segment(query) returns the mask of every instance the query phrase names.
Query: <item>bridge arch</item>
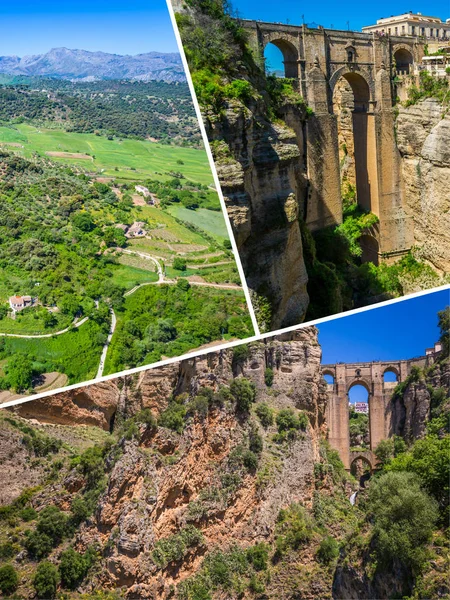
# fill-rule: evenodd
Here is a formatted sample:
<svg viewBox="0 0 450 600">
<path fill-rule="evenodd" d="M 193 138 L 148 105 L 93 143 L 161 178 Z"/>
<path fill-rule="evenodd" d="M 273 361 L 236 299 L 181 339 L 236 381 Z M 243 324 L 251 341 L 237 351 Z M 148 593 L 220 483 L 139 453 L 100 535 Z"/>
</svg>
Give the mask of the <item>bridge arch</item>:
<svg viewBox="0 0 450 600">
<path fill-rule="evenodd" d="M 355 103 L 361 103 L 368 104 L 374 100 L 375 94 L 375 87 L 373 79 L 367 69 L 355 63 L 351 64 L 347 64 L 341 67 L 334 72 L 329 81 L 332 95 L 333 94 L 337 83 L 341 77 L 347 80 L 351 87 L 355 98 Z"/>
<path fill-rule="evenodd" d="M 370 398 L 371 392 L 371 382 L 363 378 L 356 378 L 348 384 L 347 389 L 347 395 L 348 395 L 351 389 L 356 386 L 361 386 L 365 388 L 368 393 L 368 394 Z"/>
<path fill-rule="evenodd" d="M 396 66 L 396 70 L 398 74 L 409 74 L 414 61 L 413 54 L 409 46 L 404 45 L 398 45 L 393 47 L 393 57 Z"/>
<path fill-rule="evenodd" d="M 262 47 L 263 54 L 269 44 L 273 45 L 280 50 L 283 56 L 283 60 L 286 78 L 292 78 L 296 79 L 299 77 L 298 68 L 299 52 L 296 43 L 296 38 L 292 39 L 292 36 L 281 34 L 278 32 L 271 32 L 263 35 L 263 49 Z"/>
<path fill-rule="evenodd" d="M 384 369 L 383 374 L 383 382 L 386 382 L 390 380 L 386 378 L 387 374 L 391 373 L 395 375 L 395 381 L 398 382 L 400 381 L 400 373 L 398 369 L 394 366 L 389 366 Z"/>
<path fill-rule="evenodd" d="M 363 263 L 367 262 L 371 262 L 378 267 L 380 254 L 379 243 L 378 239 L 373 235 L 369 233 L 365 233 L 358 238 L 362 251 L 361 259 Z"/>
</svg>

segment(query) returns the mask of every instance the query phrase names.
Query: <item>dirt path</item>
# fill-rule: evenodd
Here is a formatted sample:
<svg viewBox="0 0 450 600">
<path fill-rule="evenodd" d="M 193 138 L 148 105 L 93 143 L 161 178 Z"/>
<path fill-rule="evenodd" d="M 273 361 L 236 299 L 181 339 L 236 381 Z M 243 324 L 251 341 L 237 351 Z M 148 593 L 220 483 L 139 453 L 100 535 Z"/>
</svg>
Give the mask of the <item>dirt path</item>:
<svg viewBox="0 0 450 600">
<path fill-rule="evenodd" d="M 85 317 L 79 321 L 75 321 L 68 327 L 64 329 L 57 332 L 54 332 L 47 334 L 32 335 L 18 334 L 0 333 L 0 336 L 5 337 L 25 338 L 27 339 L 31 338 L 33 339 L 50 338 L 56 335 L 61 335 L 69 331 L 71 326 L 75 327 L 79 327 L 89 320 L 89 317 Z"/>
<path fill-rule="evenodd" d="M 96 378 L 102 377 L 103 375 L 107 353 L 110 344 L 116 327 L 117 321 L 115 313 L 111 307 L 110 311 L 111 315 L 111 323 L 110 328 L 107 339 L 103 348 L 97 373 Z"/>
</svg>

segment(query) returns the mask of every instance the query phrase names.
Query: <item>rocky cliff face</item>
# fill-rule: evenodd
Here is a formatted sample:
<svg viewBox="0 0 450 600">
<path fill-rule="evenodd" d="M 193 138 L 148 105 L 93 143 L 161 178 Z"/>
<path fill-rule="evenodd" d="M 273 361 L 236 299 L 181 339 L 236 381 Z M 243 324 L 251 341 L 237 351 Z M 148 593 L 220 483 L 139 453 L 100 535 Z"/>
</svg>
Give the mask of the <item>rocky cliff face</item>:
<svg viewBox="0 0 450 600">
<path fill-rule="evenodd" d="M 124 587 L 128 598 L 172 598 L 174 586 L 196 573 L 207 553 L 217 549 L 226 552 L 235 544 L 245 548 L 260 542 L 272 542 L 279 511 L 294 502 L 312 506 L 314 487 L 314 464 L 320 460 L 319 440 L 324 424 L 326 394 L 320 368 L 321 352 L 315 327 L 252 344 L 238 356 L 230 349 L 148 371 L 117 381 L 97 385 L 16 407 L 13 412 L 22 415 L 38 417 L 47 423 L 76 424 L 82 438 L 83 424 L 95 424 L 105 429 L 112 429 L 129 416 L 148 407 L 156 417 L 166 408 L 171 396 L 195 397 L 201 389 L 207 387 L 217 391 L 238 376 L 254 382 L 257 402 L 266 402 L 276 409 L 289 408 L 304 410 L 310 419 L 305 431 L 283 447 L 272 441 L 277 426 L 262 427 L 258 420 L 240 415 L 230 404 L 212 409 L 205 415 L 191 418 L 181 434 L 160 427 L 139 425 L 139 432 L 131 439 L 127 436 L 122 437 L 117 447 L 106 459 L 107 486 L 99 499 L 95 513 L 82 524 L 72 543 L 79 552 L 95 544 L 101 548 L 101 561 L 79 591 Z M 63 467 L 61 479 L 36 494 L 32 504 L 38 511 L 49 503 L 56 503 L 62 510 L 69 511 L 75 496 L 83 493 L 84 479 L 76 470 Z M 155 563 L 153 552 L 158 541 L 169 539 L 183 528 L 194 525 L 202 532 L 202 542 L 187 550 L 184 556 L 163 569 Z M 258 471 L 237 466 L 236 457 L 256 431 L 261 437 L 263 445 L 259 460 Z M 264 379 L 267 368 L 273 369 L 273 383 L 268 387 Z M 275 586 L 286 589 L 283 577 L 275 570 Z M 49 558 L 57 561 L 59 550 L 55 550 Z M 312 592 L 301 597 L 315 598 Z"/>
<path fill-rule="evenodd" d="M 419 102 L 406 108 L 401 108 L 397 120 L 397 142 L 402 158 L 402 170 L 406 209 L 414 220 L 414 243 L 418 247 L 417 256 L 428 263 L 440 273 L 448 273 L 450 269 L 450 247 L 448 243 L 448 232 L 450 228 L 450 190 L 448 184 L 450 177 L 450 115 L 437 100 L 431 98 Z"/>
<path fill-rule="evenodd" d="M 308 305 L 307 278 L 298 219 L 305 201 L 307 185 L 303 149 L 296 133 L 281 121 L 272 123 L 266 119 L 262 101 L 255 101 L 247 107 L 237 101 L 230 101 L 220 120 L 205 110 L 205 120 L 208 136 L 213 145 L 217 170 L 232 225 L 250 289 L 270 301 L 272 308 L 272 322 L 267 324 L 267 330 L 279 328 L 302 322 Z"/>
<path fill-rule="evenodd" d="M 408 383 L 402 393 L 394 395 L 391 402 L 392 408 L 392 433 L 401 436 L 409 443 L 424 436 L 426 432 L 426 425 L 429 420 L 433 406 L 433 396 L 440 389 L 444 396 L 450 397 L 450 361 L 435 362 L 427 372 L 416 381 Z"/>
</svg>

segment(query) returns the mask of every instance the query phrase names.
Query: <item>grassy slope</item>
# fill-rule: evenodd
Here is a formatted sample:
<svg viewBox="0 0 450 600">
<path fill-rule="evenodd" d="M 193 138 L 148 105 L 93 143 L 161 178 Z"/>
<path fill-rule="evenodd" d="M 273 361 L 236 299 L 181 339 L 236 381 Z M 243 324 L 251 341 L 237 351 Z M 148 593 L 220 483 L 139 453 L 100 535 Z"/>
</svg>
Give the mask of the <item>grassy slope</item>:
<svg viewBox="0 0 450 600">
<path fill-rule="evenodd" d="M 102 171 L 101 175 L 127 179 L 139 180 L 149 178 L 164 180 L 170 179 L 169 171 L 181 172 L 189 180 L 207 185 L 211 184 L 213 180 L 205 150 L 171 146 L 145 141 L 129 139 L 119 140 L 120 139 L 108 140 L 105 136 L 68 132 L 58 129 L 44 129 L 25 124 L 6 127 L 0 127 L 0 143 L 18 143 L 24 146 L 9 148 L 29 158 L 35 151 L 44 156 L 46 152 L 65 152 L 89 154 L 96 159 L 58 158 L 52 157 L 53 160 L 67 164 L 75 164 L 87 170 Z M 181 160 L 183 164 L 176 162 Z"/>
<path fill-rule="evenodd" d="M 88 380 L 94 377 L 98 368 L 102 346 L 97 341 L 97 335 L 100 331 L 100 327 L 91 320 L 78 328 L 65 334 L 51 338 L 39 339 L 4 338 L 5 347 L 9 354 L 22 353 L 34 357 L 43 362 L 50 360 L 58 366 L 58 370 L 66 374 L 69 378 L 69 384 Z"/>
<path fill-rule="evenodd" d="M 221 212 L 216 212 L 204 209 L 190 210 L 182 206 L 172 205 L 167 210 L 170 214 L 181 220 L 189 222 L 203 229 L 216 238 L 220 238 L 222 241 L 229 238 L 225 222 Z"/>
</svg>

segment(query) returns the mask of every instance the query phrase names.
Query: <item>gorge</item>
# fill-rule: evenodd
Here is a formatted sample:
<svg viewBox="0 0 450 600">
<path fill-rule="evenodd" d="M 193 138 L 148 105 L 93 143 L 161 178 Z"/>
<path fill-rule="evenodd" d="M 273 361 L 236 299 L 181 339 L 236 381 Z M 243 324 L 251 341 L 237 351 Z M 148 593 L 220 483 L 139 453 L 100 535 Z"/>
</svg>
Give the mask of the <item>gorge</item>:
<svg viewBox="0 0 450 600">
<path fill-rule="evenodd" d="M 434 502 L 446 510 L 445 488 L 438 493 L 429 480 L 420 492 L 412 466 L 399 468 L 399 461 L 413 465 L 417 445 L 432 444 L 436 457 L 448 455 L 448 419 L 450 376 L 448 354 L 438 351 L 416 365 L 409 364 L 389 399 L 393 440 L 403 440 L 403 451 L 386 455 L 377 454 L 377 476 L 365 488 L 359 488 L 330 444 L 330 390 L 323 377 L 333 366 L 322 366 L 316 328 L 311 327 L 274 338 L 216 352 L 18 406 L 0 415 L 0 452 L 2 468 L 1 550 L 20 573 L 19 597 L 29 594 L 35 572 L 50 561 L 62 576 L 59 586 L 72 596 L 114 598 L 116 593 L 132 598 L 245 598 L 387 598 L 398 593 L 413 598 L 444 597 L 447 592 L 442 536 Z M 382 484 L 407 477 L 409 489 L 417 490 L 416 505 L 428 506 L 433 524 L 415 544 L 425 552 L 419 566 L 410 555 L 394 559 L 385 552 L 378 539 L 375 495 Z M 66 532 L 42 549 L 46 512 L 51 507 L 67 525 Z M 85 565 L 72 580 L 63 568 L 68 550 Z M 352 506 L 349 499 L 358 490 L 356 505 Z M 403 494 L 401 485 L 392 495 Z M 31 516 L 22 526 L 25 512 Z"/>
<path fill-rule="evenodd" d="M 449 174 L 447 100 L 420 95 L 412 104 L 407 101 L 409 89 L 421 85 L 415 71 L 425 52 L 424 42 L 417 39 L 253 21 L 239 20 L 221 14 L 216 2 L 188 3 L 174 2 L 174 8 L 236 240 L 262 331 L 268 331 L 437 285 L 447 280 L 450 264 L 448 239 L 450 199 L 445 185 L 440 185 Z M 264 48 L 271 43 L 283 53 L 285 80 L 265 74 Z M 215 59 L 210 59 L 206 48 L 213 47 Z M 195 33 L 202 28 L 202 39 Z"/>
</svg>

